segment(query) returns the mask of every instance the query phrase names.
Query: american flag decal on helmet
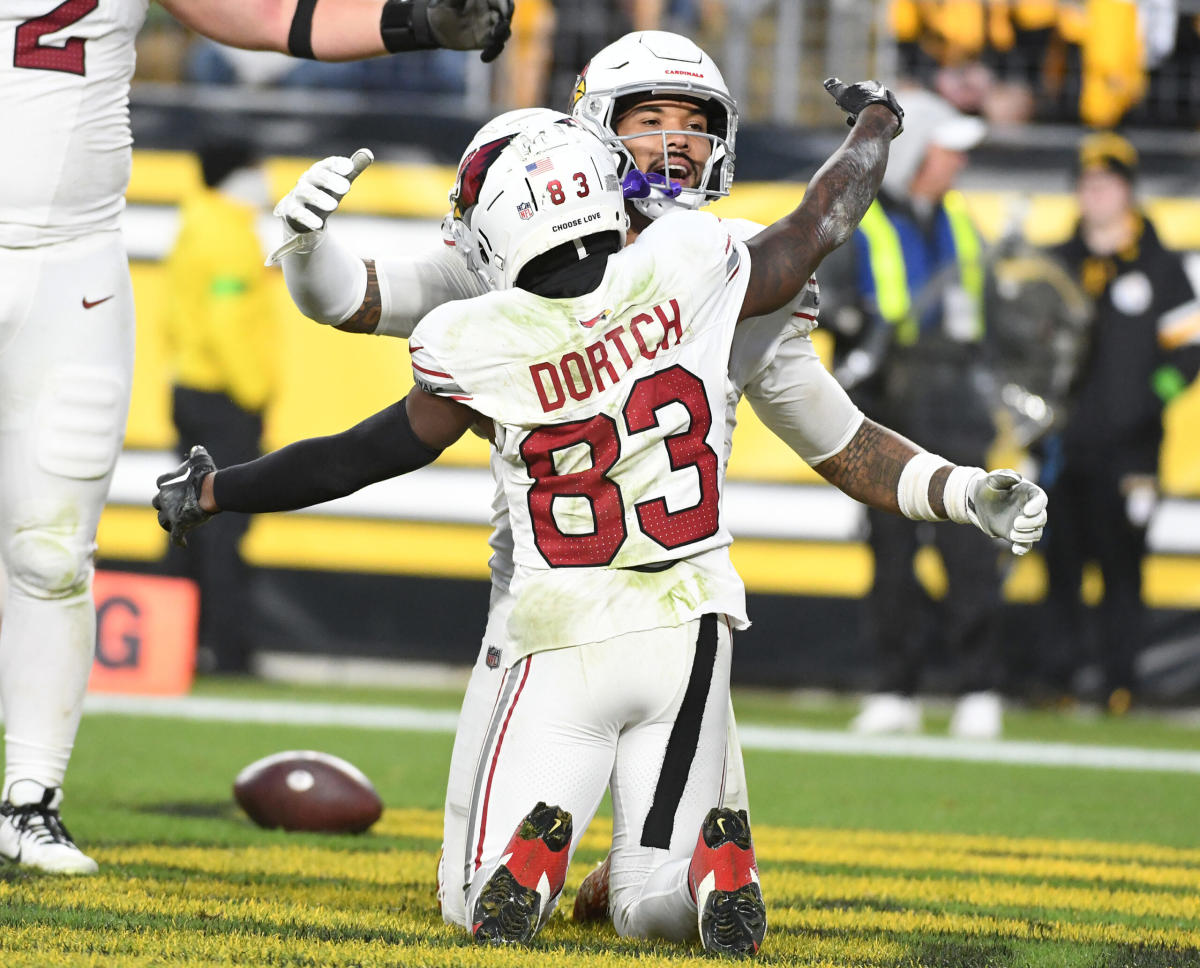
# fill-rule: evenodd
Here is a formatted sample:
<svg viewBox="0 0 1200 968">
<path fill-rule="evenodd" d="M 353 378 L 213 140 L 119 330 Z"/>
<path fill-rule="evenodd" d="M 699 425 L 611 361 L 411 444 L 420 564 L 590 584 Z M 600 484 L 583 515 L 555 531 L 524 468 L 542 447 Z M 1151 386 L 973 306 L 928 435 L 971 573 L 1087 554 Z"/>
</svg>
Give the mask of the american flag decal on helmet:
<svg viewBox="0 0 1200 968">
<path fill-rule="evenodd" d="M 525 166 L 527 173 L 534 174 L 548 172 L 553 170 L 553 163 L 547 158 L 541 158 L 536 161 Z"/>
</svg>

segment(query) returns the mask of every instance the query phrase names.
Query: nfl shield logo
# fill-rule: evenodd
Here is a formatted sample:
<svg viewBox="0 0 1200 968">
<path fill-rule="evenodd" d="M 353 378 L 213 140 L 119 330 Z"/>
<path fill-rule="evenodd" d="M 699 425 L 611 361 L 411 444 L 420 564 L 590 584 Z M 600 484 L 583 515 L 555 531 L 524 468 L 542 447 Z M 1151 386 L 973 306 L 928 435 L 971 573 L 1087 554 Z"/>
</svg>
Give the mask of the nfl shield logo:
<svg viewBox="0 0 1200 968">
<path fill-rule="evenodd" d="M 488 648 L 486 656 L 486 664 L 488 668 L 495 669 L 499 666 L 501 655 L 499 648 L 492 646 Z"/>
<path fill-rule="evenodd" d="M 532 204 L 528 202 L 521 202 L 517 207 L 518 213 L 522 220 L 527 220 L 533 217 L 534 211 Z"/>
</svg>

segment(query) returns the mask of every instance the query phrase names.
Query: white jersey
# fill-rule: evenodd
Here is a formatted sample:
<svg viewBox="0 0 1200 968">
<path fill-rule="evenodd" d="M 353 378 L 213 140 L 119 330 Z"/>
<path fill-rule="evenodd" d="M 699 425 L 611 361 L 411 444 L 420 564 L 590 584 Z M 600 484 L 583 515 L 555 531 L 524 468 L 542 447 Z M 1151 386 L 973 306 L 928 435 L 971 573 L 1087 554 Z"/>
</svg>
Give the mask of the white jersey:
<svg viewBox="0 0 1200 968">
<path fill-rule="evenodd" d="M 610 258 L 603 282 L 594 292 L 574 299 L 547 299 L 515 288 L 435 309 L 417 327 L 411 337 L 415 381 L 427 391 L 463 402 L 494 420 L 498 470 L 509 511 L 513 542 L 512 608 L 507 637 L 515 655 L 603 640 L 634 631 L 679 625 L 709 612 L 727 613 L 740 628 L 746 624 L 743 587 L 728 558 L 730 536 L 721 517 L 729 350 L 749 275 L 748 253 L 714 216 L 688 212 L 660 219 L 633 245 Z"/>
<path fill-rule="evenodd" d="M 767 315 L 743 320 L 735 329 L 728 366 L 726 440 L 721 459 L 728 460 L 739 402 L 744 394 L 761 420 L 802 458 L 814 465 L 842 450 L 862 423 L 863 415 L 825 368 L 808 336 L 818 324 L 819 289 L 813 277 L 790 306 Z M 488 290 L 453 249 L 439 243 L 436 249 L 406 260 L 378 260 L 377 269 L 383 296 L 383 313 L 376 333 L 409 338 L 420 316 L 447 301 L 477 297 Z M 513 576 L 513 537 L 509 526 L 507 498 L 499 482 L 493 501 L 490 567 L 495 596 L 506 592 Z M 746 241 L 762 231 L 764 226 L 748 219 L 725 219 L 721 223 L 735 240 Z M 498 483 L 501 479 L 501 457 L 493 449 L 490 466 Z"/>
<path fill-rule="evenodd" d="M 6 148 L 0 155 L 0 247 L 26 247 L 54 243 L 117 227 L 130 174 L 132 137 L 129 123 L 128 94 L 135 61 L 135 37 L 146 16 L 148 0 L 75 0 L 56 4 L 55 0 L 6 0 L 0 7 L 0 129 Z"/>
</svg>

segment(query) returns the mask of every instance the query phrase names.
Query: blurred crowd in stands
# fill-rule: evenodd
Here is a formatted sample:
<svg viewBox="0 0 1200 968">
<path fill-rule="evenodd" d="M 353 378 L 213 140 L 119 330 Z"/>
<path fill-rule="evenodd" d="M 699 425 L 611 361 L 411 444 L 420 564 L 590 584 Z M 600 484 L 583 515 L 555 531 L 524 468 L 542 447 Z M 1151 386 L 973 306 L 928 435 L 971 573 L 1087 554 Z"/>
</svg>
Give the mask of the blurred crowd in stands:
<svg viewBox="0 0 1200 968">
<path fill-rule="evenodd" d="M 1167 126 L 1194 126 L 1200 118 L 1200 5 L 1188 12 L 1171 0 L 891 0 L 889 18 L 904 72 L 928 83 L 963 110 L 983 114 L 995 121 L 1046 120 L 1083 123 L 1093 127 L 1113 127 L 1123 122 Z"/>
<path fill-rule="evenodd" d="M 1138 126 L 1193 127 L 1200 123 L 1200 2 L 1196 0 L 860 0 L 833 8 L 820 0 L 557 0 L 519 0 L 508 55 L 497 63 L 492 83 L 494 108 L 556 104 L 590 54 L 632 29 L 666 29 L 684 33 L 719 56 L 733 31 L 748 31 L 752 43 L 770 46 L 773 23 L 789 4 L 799 6 L 804 48 L 793 65 L 774 64 L 774 70 L 800 69 L 820 42 L 813 34 L 835 30 L 834 19 L 848 17 L 863 25 L 860 48 L 874 53 L 866 73 L 883 72 L 894 55 L 895 72 L 930 86 L 961 110 L 997 123 L 1037 121 L 1080 122 L 1093 127 Z M 453 96 L 465 93 L 471 55 L 441 50 L 349 64 L 297 62 L 281 55 L 235 51 L 203 39 L 186 37 L 173 19 L 151 20 L 139 50 L 139 75 L 146 80 L 183 80 L 201 83 L 404 92 Z M 744 118 L 768 115 L 772 85 L 757 84 L 739 94 Z M 855 64 L 840 69 L 852 75 Z"/>
</svg>

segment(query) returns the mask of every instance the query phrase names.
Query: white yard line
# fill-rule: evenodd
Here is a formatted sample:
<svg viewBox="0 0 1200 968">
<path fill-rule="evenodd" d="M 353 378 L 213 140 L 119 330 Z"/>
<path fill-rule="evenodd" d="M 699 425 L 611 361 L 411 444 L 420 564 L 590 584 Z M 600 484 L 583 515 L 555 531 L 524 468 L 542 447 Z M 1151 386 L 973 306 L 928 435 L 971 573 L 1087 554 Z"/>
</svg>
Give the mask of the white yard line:
<svg viewBox="0 0 1200 968">
<path fill-rule="evenodd" d="M 864 737 L 845 732 L 792 727 L 740 724 L 739 735 L 744 749 L 876 756 L 1048 766 L 1200 774 L 1200 752 L 1024 741 L 972 741 L 943 737 Z M 85 702 L 86 714 L 115 714 L 232 722 L 349 727 L 443 733 L 453 733 L 458 716 L 454 711 L 398 706 L 201 697 L 155 697 L 89 694 Z"/>
</svg>

